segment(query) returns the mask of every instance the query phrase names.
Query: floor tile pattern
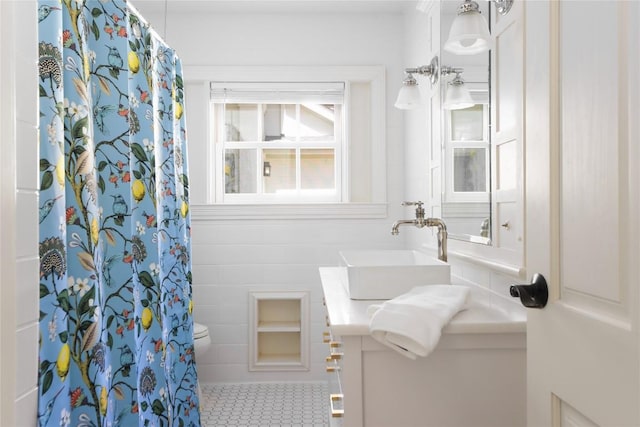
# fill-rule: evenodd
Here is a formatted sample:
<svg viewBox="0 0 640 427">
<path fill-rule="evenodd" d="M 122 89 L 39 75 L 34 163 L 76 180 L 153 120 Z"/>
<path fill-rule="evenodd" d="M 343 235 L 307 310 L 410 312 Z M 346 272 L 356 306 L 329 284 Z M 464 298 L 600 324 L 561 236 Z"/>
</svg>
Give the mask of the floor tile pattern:
<svg viewBox="0 0 640 427">
<path fill-rule="evenodd" d="M 220 426 L 231 427 L 237 426 L 250 427 L 324 427 L 329 425 L 328 418 L 329 409 L 328 400 L 329 393 L 327 384 L 323 382 L 294 382 L 290 383 L 215 383 L 202 385 L 201 417 L 202 427 L 216 427 Z"/>
</svg>

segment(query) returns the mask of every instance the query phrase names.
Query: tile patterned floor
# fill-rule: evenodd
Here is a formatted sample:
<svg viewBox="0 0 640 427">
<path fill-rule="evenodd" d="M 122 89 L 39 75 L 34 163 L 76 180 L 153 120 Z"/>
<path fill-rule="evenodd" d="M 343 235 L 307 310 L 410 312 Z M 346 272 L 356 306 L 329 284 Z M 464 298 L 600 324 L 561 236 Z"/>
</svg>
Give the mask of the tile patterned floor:
<svg viewBox="0 0 640 427">
<path fill-rule="evenodd" d="M 324 427 L 329 425 L 328 418 L 328 385 L 323 382 L 294 382 L 292 383 L 216 383 L 202 385 L 201 419 L 203 427 L 230 427 L 234 426 L 253 427 Z"/>
</svg>

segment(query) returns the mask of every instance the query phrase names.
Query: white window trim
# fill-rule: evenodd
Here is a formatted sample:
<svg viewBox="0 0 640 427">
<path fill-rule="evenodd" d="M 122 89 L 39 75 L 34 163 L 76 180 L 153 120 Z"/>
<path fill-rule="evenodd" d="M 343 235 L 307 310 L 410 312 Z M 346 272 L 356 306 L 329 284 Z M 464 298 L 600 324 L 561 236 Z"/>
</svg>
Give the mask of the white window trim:
<svg viewBox="0 0 640 427">
<path fill-rule="evenodd" d="M 215 148 L 207 144 L 206 156 L 208 164 L 213 166 L 207 169 L 206 200 L 205 205 L 194 205 L 192 211 L 194 220 L 210 218 L 228 219 L 249 218 L 346 218 L 383 218 L 387 217 L 386 172 L 386 117 L 385 70 L 382 66 L 194 66 L 184 65 L 184 74 L 187 82 L 191 84 L 201 84 L 203 92 L 209 94 L 211 81 L 286 81 L 297 82 L 320 81 L 345 81 L 347 93 L 352 83 L 369 83 L 371 90 L 371 160 L 370 170 L 371 193 L 369 202 L 359 203 L 347 202 L 337 203 L 253 204 L 215 204 Z M 201 106 L 206 109 L 209 118 L 210 101 L 207 95 L 207 104 Z M 211 138 L 212 126 L 207 121 L 207 135 Z M 347 164 L 343 164 L 344 172 L 349 173 Z M 342 161 L 347 162 L 348 155 L 344 155 Z"/>
</svg>

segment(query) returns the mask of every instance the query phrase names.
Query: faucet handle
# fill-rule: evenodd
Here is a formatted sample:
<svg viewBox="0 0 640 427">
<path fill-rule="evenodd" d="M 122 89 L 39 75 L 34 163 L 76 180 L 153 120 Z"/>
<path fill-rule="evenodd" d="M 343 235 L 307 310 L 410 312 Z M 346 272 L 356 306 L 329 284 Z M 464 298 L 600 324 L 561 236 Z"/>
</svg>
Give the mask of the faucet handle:
<svg viewBox="0 0 640 427">
<path fill-rule="evenodd" d="M 416 206 L 415 213 L 417 222 L 418 220 L 419 222 L 419 226 L 420 228 L 424 226 L 423 222 L 425 214 L 425 211 L 423 207 L 423 202 L 421 201 L 417 201 L 413 202 L 409 201 L 404 201 L 406 202 L 402 202 L 402 206 Z"/>
</svg>

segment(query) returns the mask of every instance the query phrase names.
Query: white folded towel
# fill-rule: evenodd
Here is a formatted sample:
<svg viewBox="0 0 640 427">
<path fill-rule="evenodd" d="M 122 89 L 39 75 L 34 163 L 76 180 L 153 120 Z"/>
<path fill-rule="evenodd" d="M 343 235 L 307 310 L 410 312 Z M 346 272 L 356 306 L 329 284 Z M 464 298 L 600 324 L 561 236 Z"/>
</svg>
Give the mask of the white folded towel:
<svg viewBox="0 0 640 427">
<path fill-rule="evenodd" d="M 442 328 L 464 307 L 469 291 L 469 287 L 452 285 L 426 285 L 416 287 L 407 293 L 379 304 L 369 306 L 367 312 L 370 319 L 370 334 L 378 341 L 413 360 L 418 356 L 426 356 L 432 352 L 438 343 L 441 335 Z"/>
</svg>

